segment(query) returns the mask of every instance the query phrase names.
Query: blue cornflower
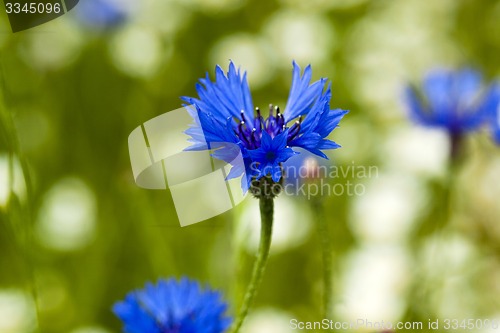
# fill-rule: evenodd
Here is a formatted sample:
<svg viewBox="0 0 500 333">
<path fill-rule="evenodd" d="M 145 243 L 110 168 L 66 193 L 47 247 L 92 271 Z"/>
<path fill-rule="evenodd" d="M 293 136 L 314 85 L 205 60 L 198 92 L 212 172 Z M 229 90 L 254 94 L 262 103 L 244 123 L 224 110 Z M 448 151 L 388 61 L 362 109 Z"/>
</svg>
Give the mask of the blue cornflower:
<svg viewBox="0 0 500 333">
<path fill-rule="evenodd" d="M 500 82 L 496 82 L 492 87 L 490 91 L 489 104 L 490 104 L 488 108 L 491 112 L 490 117 L 490 127 L 492 131 L 492 135 L 495 142 L 500 145 Z"/>
<path fill-rule="evenodd" d="M 130 13 L 125 3 L 114 0 L 86 0 L 84 1 L 80 1 L 75 10 L 77 17 L 85 24 L 95 28 L 104 28 L 116 26 L 124 22 L 128 17 Z"/>
<path fill-rule="evenodd" d="M 207 289 L 202 289 L 198 282 L 183 278 L 179 281 L 173 279 L 161 280 L 155 285 L 148 283 L 144 289 L 130 292 L 123 301 L 116 303 L 113 307 L 113 312 L 124 322 L 124 333 L 223 333 L 231 323 L 231 318 L 224 316 L 228 305 L 222 301 L 221 293 Z"/>
<path fill-rule="evenodd" d="M 414 87 L 408 87 L 405 92 L 405 98 L 410 110 L 411 117 L 417 122 L 426 126 L 443 128 L 448 132 L 452 140 L 452 144 L 456 144 L 462 136 L 466 133 L 478 130 L 490 117 L 492 107 L 495 103 L 495 90 L 494 85 L 487 87 L 482 81 L 481 73 L 471 69 L 465 69 L 454 71 L 441 69 L 432 71 L 423 79 L 421 90 Z"/>
<path fill-rule="evenodd" d="M 499 144 L 500 144 L 500 103 L 499 106 L 493 116 L 492 121 L 493 137 L 496 143 Z"/>
<path fill-rule="evenodd" d="M 265 176 L 271 176 L 274 182 L 278 182 L 282 177 L 281 164 L 297 153 L 292 147 L 300 147 L 326 159 L 327 157 L 322 150 L 340 148 L 338 144 L 326 138 L 337 126 L 347 111 L 339 109 L 330 110 L 331 87 L 330 83 L 325 89 L 327 79 L 323 78 L 311 84 L 312 68 L 308 65 L 301 76 L 301 68 L 294 62 L 292 84 L 285 110 L 281 112 L 279 107 L 270 105 L 268 118 L 264 118 L 259 108 L 254 108 L 250 91 L 245 72 L 236 69 L 232 61 L 226 75 L 219 65 L 216 69 L 215 81 L 211 81 L 208 74 L 196 86 L 198 98 L 182 97 L 184 101 L 190 104 L 189 110 L 196 123 L 185 132 L 191 136 L 192 145 L 189 150 L 203 150 L 217 148 L 213 156 L 229 163 L 233 161 L 236 154 L 241 153 L 245 166 L 233 166 L 227 178 L 234 178 L 246 173 L 246 178 L 241 179 L 244 192 L 248 189 L 253 179 L 257 180 Z"/>
</svg>

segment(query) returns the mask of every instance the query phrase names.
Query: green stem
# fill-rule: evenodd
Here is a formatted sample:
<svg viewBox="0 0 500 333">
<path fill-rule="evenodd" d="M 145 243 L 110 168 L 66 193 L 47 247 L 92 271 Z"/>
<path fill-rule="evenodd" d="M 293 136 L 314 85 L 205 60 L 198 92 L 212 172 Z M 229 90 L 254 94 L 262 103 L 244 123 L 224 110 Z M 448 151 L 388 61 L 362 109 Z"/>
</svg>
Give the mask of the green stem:
<svg viewBox="0 0 500 333">
<path fill-rule="evenodd" d="M 231 333 L 237 333 L 241 327 L 247 315 L 255 297 L 262 280 L 269 253 L 271 243 L 273 222 L 274 203 L 273 198 L 262 196 L 259 200 L 260 205 L 261 223 L 261 229 L 260 242 L 257 257 L 254 264 L 252 276 L 250 281 L 239 313 L 231 329 Z"/>
<path fill-rule="evenodd" d="M 3 68 L 0 67 L 0 130 L 4 135 L 4 139 L 7 144 L 7 148 L 9 155 L 9 196 L 13 196 L 14 172 L 14 161 L 16 156 L 20 163 L 26 188 L 26 199 L 27 203 L 25 204 L 26 220 L 21 226 L 21 230 L 16 229 L 17 226 L 12 226 L 14 235 L 20 237 L 16 239 L 25 258 L 30 282 L 30 291 L 34 300 L 36 321 L 37 327 L 41 332 L 41 319 L 35 272 L 35 260 L 33 250 L 33 225 L 34 217 L 32 183 L 27 161 L 21 151 L 15 125 L 10 112 L 6 110 L 3 93 L 5 90 L 3 79 L 4 77 Z M 11 205 L 10 203 L 6 216 L 10 216 Z M 22 204 L 19 200 L 19 209 L 22 209 Z"/>
<path fill-rule="evenodd" d="M 429 319 L 434 320 L 438 318 L 434 316 L 429 316 L 428 311 L 429 304 L 431 303 L 432 291 L 441 288 L 443 283 L 442 276 L 446 276 L 446 268 L 441 265 L 442 257 L 440 251 L 440 247 L 448 234 L 451 228 L 453 228 L 452 223 L 456 202 L 455 194 L 456 188 L 456 179 L 459 173 L 460 162 L 458 158 L 460 152 L 458 144 L 458 139 L 452 138 L 452 151 L 447 174 L 443 184 L 442 192 L 440 197 L 435 199 L 441 201 L 440 210 L 433 221 L 432 230 L 429 231 L 430 235 L 420 236 L 425 241 L 429 237 L 434 236 L 433 242 L 430 246 L 431 255 L 430 260 L 431 266 L 436 267 L 430 275 L 424 271 L 414 277 L 412 289 L 410 292 L 410 297 L 413 301 L 409 302 L 406 312 L 405 320 L 409 321 L 414 320 L 425 320 Z"/>
<path fill-rule="evenodd" d="M 323 282 L 322 313 L 322 318 L 328 318 L 331 313 L 331 298 L 333 294 L 332 271 L 333 258 L 332 257 L 332 244 L 326 219 L 324 218 L 322 202 L 320 198 L 315 198 L 313 202 L 313 207 L 319 235 L 321 239 L 323 269 Z"/>
</svg>

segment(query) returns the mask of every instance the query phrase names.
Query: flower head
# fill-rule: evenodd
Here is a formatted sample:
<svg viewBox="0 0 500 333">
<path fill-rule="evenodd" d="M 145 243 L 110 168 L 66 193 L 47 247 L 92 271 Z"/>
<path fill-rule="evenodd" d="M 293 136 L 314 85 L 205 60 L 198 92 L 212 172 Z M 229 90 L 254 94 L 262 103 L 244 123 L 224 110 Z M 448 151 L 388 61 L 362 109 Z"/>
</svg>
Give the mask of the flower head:
<svg viewBox="0 0 500 333">
<path fill-rule="evenodd" d="M 488 109 L 490 110 L 490 127 L 492 131 L 493 140 L 500 145 L 500 83 L 496 82 L 490 90 L 489 105 Z"/>
<path fill-rule="evenodd" d="M 471 69 L 463 69 L 458 71 L 442 70 L 436 70 L 429 73 L 424 79 L 420 91 L 411 86 L 406 89 L 405 96 L 412 118 L 417 122 L 426 126 L 435 127 L 440 127 L 448 131 L 452 137 L 459 136 L 465 133 L 477 130 L 488 119 L 494 99 L 493 86 L 485 87 L 480 73 Z"/>
<path fill-rule="evenodd" d="M 347 111 L 339 109 L 330 110 L 331 89 L 324 78 L 311 83 L 312 70 L 310 65 L 306 67 L 302 75 L 300 67 L 294 62 L 292 83 L 286 107 L 282 113 L 278 106 L 271 105 L 266 119 L 258 107 L 254 109 L 253 103 L 245 73 L 241 73 L 231 61 L 228 72 L 224 73 L 220 66 L 216 67 L 215 81 L 211 81 L 208 75 L 196 85 L 198 98 L 186 97 L 181 98 L 191 105 L 189 109 L 196 123 L 185 132 L 191 136 L 192 145 L 190 150 L 219 149 L 212 155 L 229 163 L 234 160 L 235 153 L 241 153 L 244 163 L 244 167 L 233 166 L 228 178 L 237 177 L 245 173 L 247 177 L 242 179 L 242 187 L 245 192 L 253 179 L 257 180 L 265 176 L 269 176 L 277 183 L 282 177 L 281 164 L 297 153 L 292 147 L 300 147 L 326 159 L 327 157 L 322 150 L 341 147 L 336 143 L 326 138 L 337 126 Z"/>
<path fill-rule="evenodd" d="M 496 113 L 496 117 L 492 119 L 493 135 L 493 137 L 496 143 L 499 144 L 500 144 L 500 108 Z"/>
<path fill-rule="evenodd" d="M 224 315 L 228 305 L 223 302 L 220 293 L 209 289 L 204 289 L 196 282 L 183 277 L 179 282 L 174 279 L 161 280 L 155 285 L 148 283 L 144 289 L 130 292 L 123 301 L 116 303 L 113 308 L 113 312 L 124 322 L 124 333 L 223 333 L 229 326 L 232 320 Z"/>
<path fill-rule="evenodd" d="M 128 3 L 119 2 L 112 0 L 86 0 L 80 2 L 76 9 L 76 16 L 85 24 L 97 28 L 107 28 L 116 26 L 124 22 L 128 17 L 131 10 L 129 7 Z"/>
</svg>

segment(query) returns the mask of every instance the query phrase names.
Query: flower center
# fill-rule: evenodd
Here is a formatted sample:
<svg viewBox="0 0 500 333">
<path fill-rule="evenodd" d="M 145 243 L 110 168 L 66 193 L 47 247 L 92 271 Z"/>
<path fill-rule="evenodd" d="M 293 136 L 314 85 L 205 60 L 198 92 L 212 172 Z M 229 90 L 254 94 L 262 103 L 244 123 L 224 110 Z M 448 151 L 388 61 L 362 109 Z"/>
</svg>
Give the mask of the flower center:
<svg viewBox="0 0 500 333">
<path fill-rule="evenodd" d="M 266 154 L 266 159 L 271 162 L 275 160 L 276 159 L 276 155 L 275 152 L 271 151 L 268 151 Z"/>
<path fill-rule="evenodd" d="M 273 138 L 284 131 L 287 128 L 284 117 L 278 106 L 274 106 L 270 103 L 269 108 L 269 115 L 267 119 L 264 119 L 259 108 L 256 107 L 254 120 L 246 119 L 243 109 L 241 112 L 240 119 L 236 118 L 237 125 L 234 130 L 236 135 L 243 143 L 247 149 L 251 150 L 259 148 L 261 145 L 262 132 L 265 131 Z M 288 140 L 292 140 L 299 134 L 302 117 L 300 117 L 289 129 L 288 136 Z M 274 159 L 275 156 L 271 157 Z"/>
</svg>

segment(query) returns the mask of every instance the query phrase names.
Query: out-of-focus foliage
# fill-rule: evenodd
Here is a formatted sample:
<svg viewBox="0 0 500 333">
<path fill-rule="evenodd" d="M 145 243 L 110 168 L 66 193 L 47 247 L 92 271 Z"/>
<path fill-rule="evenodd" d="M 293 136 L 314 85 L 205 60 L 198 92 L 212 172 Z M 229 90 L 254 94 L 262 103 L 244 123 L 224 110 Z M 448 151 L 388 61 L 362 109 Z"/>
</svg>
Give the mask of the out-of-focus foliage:
<svg viewBox="0 0 500 333">
<path fill-rule="evenodd" d="M 411 125 L 401 99 L 404 83 L 419 80 L 429 68 L 473 65 L 489 79 L 499 77 L 500 31 L 500 2 L 489 0 L 396 1 L 340 0 L 276 0 L 270 1 L 182 0 L 100 1 L 95 4 L 119 5 L 119 20 L 99 16 L 99 26 L 91 25 L 78 10 L 29 31 L 11 34 L 5 13 L 0 14 L 0 69 L 1 73 L 0 136 L 0 332 L 34 332 L 38 317 L 40 332 L 120 332 L 120 324 L 111 311 L 111 305 L 130 291 L 158 278 L 185 275 L 223 290 L 235 313 L 250 272 L 259 225 L 257 208 L 252 198 L 234 210 L 199 224 L 180 229 L 169 191 L 147 191 L 134 185 L 128 155 L 127 136 L 134 128 L 157 115 L 180 107 L 179 95 L 195 96 L 195 81 L 219 64 L 226 68 L 229 58 L 247 70 L 255 105 L 285 104 L 291 78 L 291 63 L 294 58 L 301 66 L 312 63 L 315 79 L 326 76 L 332 80 L 333 107 L 352 110 L 331 138 L 343 146 L 329 155 L 338 167 L 375 166 L 370 178 L 346 172 L 329 182 L 359 184 L 363 195 L 333 195 L 322 198 L 323 216 L 328 220 L 335 251 L 334 288 L 333 318 L 344 322 L 361 318 L 390 321 L 442 318 L 500 318 L 500 256 L 499 241 L 500 153 L 485 132 L 467 138 L 459 166 L 450 170 L 448 158 L 449 143 L 444 133 Z M 320 320 L 321 288 L 321 255 L 311 200 L 281 196 L 277 201 L 275 241 L 263 284 L 245 332 L 290 332 L 289 319 Z"/>
</svg>

